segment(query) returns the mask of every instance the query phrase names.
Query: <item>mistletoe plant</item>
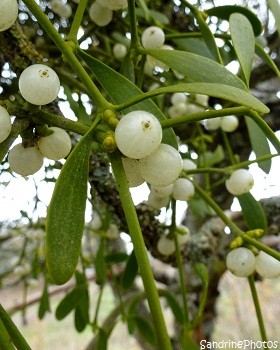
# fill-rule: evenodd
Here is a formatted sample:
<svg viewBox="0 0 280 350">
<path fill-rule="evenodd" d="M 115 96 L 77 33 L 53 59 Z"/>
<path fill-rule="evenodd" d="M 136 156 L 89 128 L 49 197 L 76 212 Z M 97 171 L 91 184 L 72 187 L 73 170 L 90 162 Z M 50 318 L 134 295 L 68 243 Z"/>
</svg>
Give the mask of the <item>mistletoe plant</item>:
<svg viewBox="0 0 280 350">
<path fill-rule="evenodd" d="M 110 279 L 118 296 L 118 304 L 114 312 L 126 322 L 130 333 L 138 329 L 142 338 L 154 348 L 168 350 L 172 348 L 159 298 L 165 298 L 174 315 L 179 331 L 178 341 L 182 349 L 199 349 L 196 329 L 203 323 L 209 283 L 208 269 L 203 258 L 193 260 L 187 253 L 195 243 L 195 232 L 185 225 L 177 225 L 176 206 L 178 201 L 186 202 L 193 215 L 205 219 L 216 215 L 230 228 L 232 241 L 226 248 L 229 253 L 223 262 L 233 274 L 249 279 L 263 341 L 268 341 L 255 288 L 254 273 L 269 278 L 280 275 L 280 254 L 259 240 L 267 231 L 266 217 L 262 208 L 249 191 L 254 186 L 254 179 L 247 166 L 256 162 L 262 170 L 269 174 L 272 158 L 279 154 L 280 142 L 264 118 L 270 109 L 250 92 L 250 80 L 256 54 L 279 79 L 280 73 L 267 51 L 257 41 L 264 28 L 257 16 L 247 8 L 238 6 L 213 7 L 203 11 L 185 0 L 179 4 L 185 30 L 171 22 L 170 13 L 163 14 L 157 8 L 168 9 L 159 1 L 130 0 L 116 1 L 67 1 L 3 0 L 0 5 L 0 29 L 3 41 L 11 35 L 17 42 L 17 58 L 13 57 L 8 45 L 2 55 L 16 74 L 12 77 L 12 85 L 2 84 L 0 115 L 0 152 L 2 163 L 10 171 L 22 176 L 32 175 L 44 166 L 44 158 L 57 161 L 64 158 L 47 211 L 44 242 L 45 254 L 42 262 L 36 264 L 36 276 L 43 275 L 45 282 L 39 309 L 40 319 L 49 311 L 48 284 L 63 285 L 75 276 L 75 286 L 62 300 L 56 310 L 56 318 L 62 319 L 71 312 L 75 312 L 75 326 L 80 333 L 90 324 L 96 335 L 91 348 L 106 349 L 108 340 L 118 320 L 117 315 L 108 323 L 101 324 L 98 315 L 103 288 Z M 178 268 L 180 291 L 179 297 L 166 289 L 157 288 L 149 254 Z M 3 348 L 30 349 L 2 305 L 0 309 L 0 341 Z M 94 255 L 86 256 L 86 241 L 85 215 L 89 184 L 94 215 L 99 221 L 93 230 L 100 235 Z M 246 223 L 240 228 L 225 212 L 221 202 L 216 201 L 216 190 L 221 188 L 229 196 L 237 196 Z M 184 268 L 188 261 L 200 280 L 201 296 L 195 314 L 190 310 Z M 131 236 L 133 251 L 110 251 L 109 229 L 113 224 Z M 87 268 L 94 266 L 100 295 L 94 321 L 90 319 Z M 257 155 L 254 161 L 237 154 L 233 138 L 241 125 L 250 139 L 250 149 Z M 147 203 L 136 207 L 132 199 L 130 189 L 146 182 L 151 190 Z M 61 90 L 65 93 L 70 108 L 75 114 L 75 120 L 60 115 L 58 102 Z M 155 218 L 162 207 L 171 211 L 171 223 L 164 225 Z M 148 303 L 148 317 L 141 316 L 136 309 L 145 299 Z M 143 291 L 133 291 L 133 283 L 139 271 L 143 284 Z M 232 60 L 239 63 L 240 71 L 236 75 L 226 67 Z M 81 97 L 86 95 L 92 110 L 87 113 Z M 219 25 L 226 22 L 229 28 L 224 32 L 220 32 Z M 212 31 L 214 17 L 218 20 L 216 30 Z M 268 139 L 277 152 L 271 154 Z M 214 151 L 211 147 L 214 142 L 218 145 Z M 224 44 L 217 46 L 218 39 Z M 21 14 L 18 21 L 18 7 Z M 13 146 L 16 139 L 21 141 Z"/>
</svg>

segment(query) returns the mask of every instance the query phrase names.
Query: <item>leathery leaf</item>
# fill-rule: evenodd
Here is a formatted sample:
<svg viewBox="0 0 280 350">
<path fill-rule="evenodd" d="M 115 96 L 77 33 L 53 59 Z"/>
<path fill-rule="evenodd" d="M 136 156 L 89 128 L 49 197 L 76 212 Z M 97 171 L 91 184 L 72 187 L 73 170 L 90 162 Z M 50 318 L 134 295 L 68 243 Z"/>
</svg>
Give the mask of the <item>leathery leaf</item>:
<svg viewBox="0 0 280 350">
<path fill-rule="evenodd" d="M 75 271 L 77 265 L 81 247 L 81 242 L 84 226 L 84 218 L 87 196 L 87 187 L 89 160 L 89 156 L 92 140 L 92 134 L 90 130 L 78 143 L 69 156 L 61 171 L 56 183 L 50 204 L 48 209 L 46 227 L 46 261 L 49 274 L 54 283 L 61 285 L 65 283 L 71 278 Z"/>
</svg>

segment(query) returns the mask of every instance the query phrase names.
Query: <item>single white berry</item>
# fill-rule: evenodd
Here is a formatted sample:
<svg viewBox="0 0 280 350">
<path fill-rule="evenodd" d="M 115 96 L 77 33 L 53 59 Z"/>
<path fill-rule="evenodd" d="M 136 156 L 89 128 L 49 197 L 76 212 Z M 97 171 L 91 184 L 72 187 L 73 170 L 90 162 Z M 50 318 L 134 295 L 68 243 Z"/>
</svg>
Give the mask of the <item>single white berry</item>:
<svg viewBox="0 0 280 350">
<path fill-rule="evenodd" d="M 238 127 L 239 125 L 239 121 L 237 117 L 233 115 L 229 115 L 231 116 L 226 116 L 221 118 L 221 122 L 220 126 L 223 131 L 227 132 L 231 132 L 235 131 Z"/>
<path fill-rule="evenodd" d="M 190 114 L 199 113 L 205 111 L 205 109 L 204 108 L 199 106 L 196 104 L 192 103 L 188 103 L 187 106 L 187 110 L 186 114 Z"/>
<path fill-rule="evenodd" d="M 145 181 L 141 175 L 140 173 L 139 164 L 138 160 L 130 158 L 122 158 L 122 161 L 123 165 L 126 175 L 129 187 L 135 187 L 139 186 L 145 182 Z"/>
<path fill-rule="evenodd" d="M 173 183 L 167 186 L 158 186 L 152 185 L 151 188 L 151 192 L 153 192 L 158 196 L 156 197 L 163 198 L 168 197 L 172 194 L 173 188 Z"/>
<path fill-rule="evenodd" d="M 2 143 L 9 135 L 11 131 L 11 127 L 12 128 L 10 116 L 6 109 L 4 107 L 0 106 L 0 143 Z"/>
<path fill-rule="evenodd" d="M 219 129 L 221 124 L 221 117 L 215 117 L 217 118 L 212 118 L 204 120 L 203 123 L 204 127 L 208 130 L 213 131 Z"/>
<path fill-rule="evenodd" d="M 168 238 L 165 236 L 161 236 L 157 243 L 157 249 L 160 253 L 161 254 L 167 256 L 173 254 L 175 251 L 175 244 L 173 240 Z"/>
<path fill-rule="evenodd" d="M 189 228 L 183 225 L 180 225 L 176 227 L 177 238 L 178 242 L 179 245 L 183 245 L 185 244 L 189 241 L 190 237 L 190 232 Z"/>
<path fill-rule="evenodd" d="M 193 186 L 192 182 L 185 178 L 178 178 L 174 183 L 174 185 L 172 195 L 174 199 L 182 201 L 187 201 L 191 199 L 194 195 L 195 191 L 194 184 Z"/>
<path fill-rule="evenodd" d="M 101 26 L 105 26 L 110 23 L 113 17 L 113 11 L 107 7 L 105 7 L 96 2 L 93 2 L 89 9 L 89 14 L 90 18 L 96 25 Z"/>
<path fill-rule="evenodd" d="M 186 104 L 187 103 L 181 102 L 168 108 L 168 114 L 170 117 L 171 118 L 176 118 L 184 115 L 187 114 L 188 108 Z"/>
<path fill-rule="evenodd" d="M 141 38 L 141 41 L 144 48 L 150 49 L 154 49 L 159 48 L 164 44 L 165 39 L 165 35 L 162 29 L 156 26 L 152 26 L 147 28 L 143 31 Z"/>
<path fill-rule="evenodd" d="M 228 192 L 234 195 L 240 195 L 249 192 L 252 187 L 253 187 L 254 183 L 254 179 L 252 175 L 248 170 L 244 169 L 236 169 L 225 182 L 226 190 L 227 188 Z"/>
<path fill-rule="evenodd" d="M 43 164 L 43 156 L 37 147 L 31 147 L 25 148 L 20 144 L 16 144 L 10 151 L 8 157 L 8 161 L 12 171 L 20 175 L 25 176 L 31 175 L 39 171 Z"/>
<path fill-rule="evenodd" d="M 138 159 L 143 158 L 150 154 L 158 148 L 162 139 L 162 129 L 160 124 L 158 120 L 155 116 L 148 112 L 144 111 L 134 111 L 129 113 L 122 117 L 117 126 L 115 132 L 115 138 L 117 146 L 122 153 L 126 156 L 130 158 Z"/>
<path fill-rule="evenodd" d="M 106 0 L 106 7 L 107 7 L 112 10 L 117 11 L 121 9 L 126 9 L 128 6 L 127 0 Z"/>
<path fill-rule="evenodd" d="M 51 4 L 52 10 L 55 13 L 61 17 L 67 18 L 71 17 L 72 13 L 72 8 L 69 4 L 65 4 L 60 0 L 52 0 Z"/>
<path fill-rule="evenodd" d="M 149 183 L 153 185 L 160 186 L 167 186 L 171 184 L 179 177 L 182 170 L 182 166 L 183 162 L 180 153 L 176 149 L 169 145 L 165 144 L 160 144 L 156 151 L 144 158 L 140 159 L 139 163 L 140 165 L 140 172 L 144 179 Z"/>
<path fill-rule="evenodd" d="M 195 97 L 195 101 L 199 104 L 203 106 L 207 107 L 208 105 L 209 96 L 201 94 L 196 94 Z"/>
<path fill-rule="evenodd" d="M 72 145 L 70 137 L 66 131 L 60 128 L 56 127 L 50 127 L 50 128 L 53 132 L 51 135 L 39 138 L 38 145 L 40 151 L 46 158 L 54 160 L 58 160 L 64 158 L 70 153 Z"/>
<path fill-rule="evenodd" d="M 239 247 L 229 252 L 226 258 L 226 263 L 227 267 L 232 273 L 233 274 L 239 277 L 246 277 L 250 275 L 254 272 L 256 263 L 255 255 L 252 252 L 252 251 L 247 248 L 243 247 Z"/>
<path fill-rule="evenodd" d="M 262 251 L 260 251 L 258 255 L 256 257 L 256 264 L 255 268 L 257 273 L 261 276 L 265 278 L 275 278 L 279 276 L 280 276 L 280 261 L 279 261 L 273 257 L 266 253 Z"/>
<path fill-rule="evenodd" d="M 193 161 L 189 159 L 185 158 L 187 159 L 183 159 L 183 170 L 187 171 L 189 170 L 193 170 L 197 168 L 197 164 Z"/>
<path fill-rule="evenodd" d="M 32 104 L 37 105 L 45 105 L 51 103 L 57 97 L 59 90 L 60 86 L 60 82 L 58 76 L 55 71 L 51 68 L 45 65 L 41 64 L 35 64 L 28 67 L 24 70 L 20 76 L 19 81 L 19 89 L 24 99 Z"/>
<path fill-rule="evenodd" d="M 151 191 L 148 196 L 148 198 L 147 202 L 150 207 L 157 210 L 163 208 L 167 206 L 169 202 L 169 196 L 164 197 L 160 197 L 155 194 L 155 192 Z"/>
<path fill-rule="evenodd" d="M 171 101 L 172 105 L 176 105 L 180 103 L 186 103 L 187 101 L 187 95 L 184 93 L 173 93 L 171 96 Z"/>
<path fill-rule="evenodd" d="M 4 31 L 10 28 L 15 22 L 17 18 L 18 14 L 18 1 L 16 0 L 1 0 L 0 3 L 0 32 Z"/>
<path fill-rule="evenodd" d="M 113 47 L 112 52 L 113 50 L 113 54 L 116 59 L 120 60 L 126 56 L 127 52 L 127 48 L 124 44 L 118 43 L 116 43 Z"/>
</svg>

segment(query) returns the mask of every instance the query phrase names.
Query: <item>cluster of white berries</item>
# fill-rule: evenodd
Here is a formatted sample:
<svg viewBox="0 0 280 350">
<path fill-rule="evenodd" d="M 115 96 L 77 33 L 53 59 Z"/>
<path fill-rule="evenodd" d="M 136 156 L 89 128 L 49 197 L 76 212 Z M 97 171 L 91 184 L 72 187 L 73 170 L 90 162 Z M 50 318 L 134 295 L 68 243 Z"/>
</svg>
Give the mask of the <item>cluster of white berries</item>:
<svg viewBox="0 0 280 350">
<path fill-rule="evenodd" d="M 200 112 L 204 111 L 208 106 L 208 104 L 209 96 L 200 94 L 196 94 L 192 102 L 189 98 L 185 93 L 173 93 L 171 96 L 171 105 L 168 110 L 168 114 L 170 118 L 174 118 L 181 117 L 181 116 Z"/>
<path fill-rule="evenodd" d="M 15 22 L 17 18 L 18 14 L 18 4 L 17 0 L 1 0 L 0 5 L 0 32 L 4 31 L 10 28 Z"/>
<path fill-rule="evenodd" d="M 96 25 L 101 26 L 105 26 L 109 24 L 112 20 L 113 16 L 113 11 L 116 11 L 127 8 L 128 4 L 127 5 L 127 0 L 95 0 L 97 1 L 93 2 L 89 9 L 89 14 L 90 18 Z"/>
<path fill-rule="evenodd" d="M 173 183 L 179 176 L 183 167 L 183 162 L 180 153 L 173 147 L 167 144 L 161 143 L 162 139 L 162 128 L 157 118 L 149 112 L 143 111 L 133 111 L 122 117 L 117 126 L 115 132 L 115 138 L 117 146 L 122 154 L 128 158 L 123 158 L 123 162 L 127 177 L 128 182 L 130 187 L 135 187 L 146 181 L 152 185 L 157 186 L 167 186 Z"/>
<path fill-rule="evenodd" d="M 279 261 L 270 255 L 262 251 L 261 251 L 255 256 L 253 252 L 249 249 L 244 247 L 239 247 L 229 252 L 226 259 L 226 264 L 228 269 L 235 275 L 239 277 L 247 277 L 256 271 L 259 275 L 265 278 L 275 278 L 280 276 L 280 261 Z"/>
<path fill-rule="evenodd" d="M 238 128 L 239 124 L 239 120 L 236 116 L 232 115 L 227 116 L 211 118 L 212 119 L 207 119 L 202 122 L 204 126 L 207 130 L 213 131 L 219 129 L 220 127 L 223 131 L 228 132 L 233 132 Z"/>
<path fill-rule="evenodd" d="M 174 240 L 166 235 L 162 235 L 164 236 L 161 236 L 157 243 L 157 249 L 159 253 L 166 256 L 170 255 L 174 253 L 176 248 Z M 180 225 L 176 227 L 175 233 L 177 236 L 178 245 L 181 246 L 185 245 L 188 242 L 190 238 L 190 232 L 189 228 L 183 225 Z"/>
<path fill-rule="evenodd" d="M 21 144 L 15 145 L 10 151 L 8 157 L 8 161 L 12 170 L 19 175 L 26 176 L 36 173 L 42 166 L 44 157 L 54 160 L 58 160 L 67 156 L 71 150 L 71 139 L 67 132 L 57 127 L 51 127 L 52 134 L 39 138 L 38 145 L 31 147 L 25 147 Z M 47 66 L 40 64 L 35 64 L 25 69 L 22 73 L 19 79 L 19 89 L 24 99 L 28 102 L 35 105 L 44 105 L 53 101 L 57 96 L 60 86 L 60 82 L 58 77 L 54 70 Z M 0 143 L 7 138 L 11 129 L 11 123 L 9 113 L 1 106 L 0 113 L 0 120 L 1 126 Z"/>
</svg>

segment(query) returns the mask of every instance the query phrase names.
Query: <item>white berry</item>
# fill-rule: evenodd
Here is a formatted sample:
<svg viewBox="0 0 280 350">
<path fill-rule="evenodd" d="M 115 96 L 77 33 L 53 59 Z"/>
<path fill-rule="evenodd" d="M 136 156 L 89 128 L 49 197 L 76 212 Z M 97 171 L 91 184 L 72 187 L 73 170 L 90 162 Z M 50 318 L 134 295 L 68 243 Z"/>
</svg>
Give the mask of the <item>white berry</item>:
<svg viewBox="0 0 280 350">
<path fill-rule="evenodd" d="M 213 118 L 207 119 L 203 121 L 204 127 L 208 130 L 212 131 L 216 130 L 220 127 L 221 121 L 221 117 L 215 117 L 217 118 Z"/>
<path fill-rule="evenodd" d="M 187 179 L 183 178 L 178 178 L 174 183 L 174 185 L 172 195 L 174 199 L 182 201 L 187 201 L 191 199 L 194 195 L 195 191 L 194 184 L 193 186 L 192 182 Z"/>
<path fill-rule="evenodd" d="M 151 192 L 153 192 L 160 198 L 168 197 L 172 194 L 173 188 L 173 183 L 167 186 L 158 186 L 152 185 L 151 188 Z"/>
<path fill-rule="evenodd" d="M 40 151 L 46 158 L 54 160 L 58 160 L 64 158 L 70 153 L 72 145 L 70 137 L 66 131 L 60 128 L 56 127 L 50 127 L 50 128 L 53 132 L 52 134 L 48 136 L 42 137 L 39 139 L 38 146 Z"/>
<path fill-rule="evenodd" d="M 20 144 L 16 144 L 10 151 L 8 157 L 8 161 L 11 168 L 14 172 L 20 175 L 25 176 L 31 175 L 39 171 L 43 164 L 43 156 L 37 147 L 31 147 L 25 148 Z"/>
<path fill-rule="evenodd" d="M 155 116 L 148 112 L 144 111 L 134 111 L 129 113 L 122 117 L 117 126 L 115 132 L 115 138 L 117 146 L 122 153 L 126 156 L 130 158 L 138 159 L 143 158 L 155 151 L 158 147 L 162 139 L 162 129 L 160 124 L 158 120 Z"/>
<path fill-rule="evenodd" d="M 127 0 L 106 0 L 106 7 L 107 7 L 112 10 L 117 11 L 121 9 L 126 9 L 128 6 Z"/>
<path fill-rule="evenodd" d="M 239 277 L 246 277 L 250 275 L 254 272 L 256 263 L 255 255 L 252 252 L 252 251 L 247 248 L 243 247 L 239 247 L 229 252 L 226 259 L 226 264 L 228 269 L 235 275 Z"/>
<path fill-rule="evenodd" d="M 191 160 L 186 158 L 187 159 L 183 159 L 183 170 L 187 171 L 189 170 L 193 170 L 197 168 L 197 166 L 195 162 Z"/>
<path fill-rule="evenodd" d="M 221 118 L 221 122 L 220 126 L 223 131 L 227 132 L 231 132 L 235 131 L 238 127 L 239 123 L 239 121 L 237 117 L 233 115 L 229 115 L 231 116 L 226 116 Z"/>
<path fill-rule="evenodd" d="M 0 106 L 0 143 L 2 143 L 9 135 L 11 131 L 11 121 L 10 116 L 6 109 L 4 107 Z"/>
<path fill-rule="evenodd" d="M 0 5 L 0 32 L 4 31 L 8 29 L 13 25 L 17 18 L 18 14 L 18 4 L 17 0 L 1 0 Z"/>
<path fill-rule="evenodd" d="M 145 181 L 141 175 L 140 172 L 139 168 L 139 164 L 138 160 L 129 158 L 122 158 L 122 161 L 123 165 L 126 175 L 129 187 L 136 187 L 144 183 Z"/>
<path fill-rule="evenodd" d="M 19 81 L 19 89 L 24 99 L 32 104 L 37 105 L 45 105 L 50 103 L 57 97 L 59 90 L 60 86 L 60 82 L 58 76 L 55 71 L 51 68 L 45 65 L 41 64 L 35 64 L 28 67 L 24 70 L 20 76 Z"/>
<path fill-rule="evenodd" d="M 165 144 L 160 144 L 156 151 L 144 158 L 140 159 L 140 172 L 144 179 L 149 183 L 153 185 L 160 186 L 167 186 L 173 183 L 179 176 L 182 170 L 182 159 L 180 153 L 176 149 L 169 145 Z"/>
<path fill-rule="evenodd" d="M 195 97 L 195 101 L 199 104 L 203 106 L 207 107 L 208 105 L 209 96 L 201 94 L 196 94 Z"/>
<path fill-rule="evenodd" d="M 60 1 L 62 0 L 52 0 L 51 5 L 53 12 L 60 16 L 61 17 L 67 18 L 71 17 L 72 13 L 72 8 L 69 4 L 65 4 Z"/>
<path fill-rule="evenodd" d="M 180 225 L 176 227 L 177 238 L 178 242 L 179 245 L 183 245 L 185 244 L 189 241 L 190 237 L 190 232 L 189 228 L 183 225 Z"/>
<path fill-rule="evenodd" d="M 257 273 L 261 276 L 265 278 L 275 278 L 279 276 L 280 276 L 280 261 L 279 261 L 273 257 L 266 253 L 262 251 L 260 251 L 258 255 L 256 257 L 256 264 L 255 268 Z"/>
<path fill-rule="evenodd" d="M 165 236 L 161 236 L 159 240 L 158 241 L 157 246 L 157 250 L 163 255 L 167 256 L 173 254 L 175 251 L 175 244 L 173 240 L 168 238 Z"/>
<path fill-rule="evenodd" d="M 187 101 L 187 95 L 184 93 L 173 93 L 171 96 L 171 101 L 172 105 L 176 105 L 180 103 L 186 103 Z"/>
<path fill-rule="evenodd" d="M 114 57 L 119 60 L 125 57 L 127 53 L 127 48 L 124 44 L 118 43 L 116 43 L 113 47 L 113 49 L 112 49 Z"/>
<path fill-rule="evenodd" d="M 186 103 L 181 102 L 168 108 L 168 113 L 171 119 L 172 118 L 176 118 L 182 116 L 186 114 L 188 110 Z"/>
<path fill-rule="evenodd" d="M 90 18 L 96 25 L 101 26 L 105 26 L 110 23 L 113 17 L 113 11 L 107 7 L 105 7 L 96 2 L 93 2 L 89 9 L 89 14 Z"/>
<path fill-rule="evenodd" d="M 254 179 L 250 172 L 248 170 L 244 169 L 237 169 L 239 170 L 235 170 L 225 182 L 226 190 L 227 188 L 228 192 L 234 195 L 240 195 L 250 191 L 254 184 Z"/>
<path fill-rule="evenodd" d="M 167 206 L 169 202 L 169 196 L 164 197 L 160 197 L 155 194 L 155 192 L 151 191 L 149 194 L 147 203 L 148 203 L 149 206 L 157 210 Z"/>
<path fill-rule="evenodd" d="M 160 48 L 164 43 L 165 39 L 165 35 L 162 29 L 156 26 L 153 26 L 146 28 L 143 32 L 141 37 L 141 41 L 144 48 L 151 49 Z"/>
</svg>

